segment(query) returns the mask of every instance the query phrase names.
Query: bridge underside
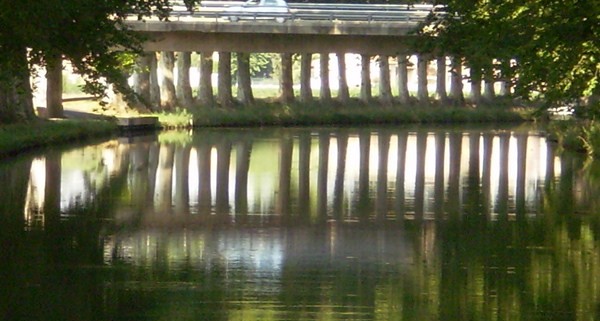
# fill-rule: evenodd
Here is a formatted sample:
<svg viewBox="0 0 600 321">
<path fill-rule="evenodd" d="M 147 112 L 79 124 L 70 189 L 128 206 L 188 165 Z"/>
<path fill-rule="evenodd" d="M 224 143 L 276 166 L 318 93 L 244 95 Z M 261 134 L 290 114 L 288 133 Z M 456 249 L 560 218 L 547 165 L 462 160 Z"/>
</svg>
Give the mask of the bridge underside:
<svg viewBox="0 0 600 321">
<path fill-rule="evenodd" d="M 298 34 L 232 33 L 224 33 L 214 32 L 208 33 L 193 31 L 171 31 L 169 32 L 141 32 L 150 39 L 144 43 L 144 51 L 188 51 L 192 52 L 209 51 L 240 52 L 254 53 L 260 52 L 295 53 L 305 53 L 336 52 L 379 55 L 383 54 L 394 55 L 407 50 L 413 37 L 404 35 L 397 36 L 377 35 L 332 35 Z"/>
</svg>

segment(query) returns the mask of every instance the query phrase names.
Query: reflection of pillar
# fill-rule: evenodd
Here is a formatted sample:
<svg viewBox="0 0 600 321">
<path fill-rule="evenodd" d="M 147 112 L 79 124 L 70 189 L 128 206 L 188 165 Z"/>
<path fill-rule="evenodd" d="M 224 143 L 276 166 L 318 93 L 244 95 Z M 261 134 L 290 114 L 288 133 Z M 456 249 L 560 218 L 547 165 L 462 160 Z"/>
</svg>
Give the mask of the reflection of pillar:
<svg viewBox="0 0 600 321">
<path fill-rule="evenodd" d="M 415 210 L 414 208 L 415 216 L 415 220 L 419 221 L 423 221 L 424 209 L 424 201 L 425 179 L 425 161 L 427 142 L 427 133 L 422 131 L 417 132 L 416 150 L 415 191 L 414 202 Z"/>
<path fill-rule="evenodd" d="M 517 168 L 516 189 L 516 193 L 515 197 L 516 203 L 516 211 L 517 217 L 523 217 L 525 213 L 525 195 L 526 169 L 527 147 L 527 143 L 528 135 L 526 134 L 520 133 L 516 135 L 517 147 Z"/>
<path fill-rule="evenodd" d="M 175 183 L 174 181 L 175 189 L 174 209 L 176 215 L 185 215 L 189 214 L 189 173 L 190 145 L 184 146 L 177 146 L 175 153 Z"/>
<path fill-rule="evenodd" d="M 340 102 L 344 103 L 348 102 L 349 98 L 349 92 L 347 80 L 346 69 L 345 53 L 337 53 L 338 69 L 338 81 L 339 87 L 338 94 L 338 98 Z"/>
<path fill-rule="evenodd" d="M 419 55 L 418 54 L 417 71 L 418 91 L 417 96 L 420 104 L 429 104 L 429 97 L 427 85 L 428 85 L 427 76 L 427 72 L 429 60 L 427 55 L 423 54 Z"/>
<path fill-rule="evenodd" d="M 211 205 L 212 202 L 211 195 L 211 145 L 206 142 L 202 141 L 198 144 L 197 149 L 198 173 L 199 177 L 198 182 L 198 204 L 199 212 L 206 214 L 210 213 Z"/>
<path fill-rule="evenodd" d="M 232 147 L 230 142 L 224 140 L 217 143 L 217 162 L 216 185 L 216 210 L 217 214 L 229 214 L 229 175 Z"/>
<path fill-rule="evenodd" d="M 169 213 L 172 205 L 172 187 L 173 171 L 174 149 L 173 145 L 169 144 L 160 144 L 156 189 L 155 202 L 157 213 Z"/>
<path fill-rule="evenodd" d="M 160 56 L 160 66 L 162 75 L 161 90 L 161 105 L 163 109 L 168 110 L 175 108 L 176 102 L 176 92 L 174 82 L 174 72 L 173 72 L 175 61 L 174 53 L 169 51 L 163 51 Z"/>
<path fill-rule="evenodd" d="M 310 164 L 311 142 L 311 136 L 309 132 L 302 132 L 299 136 L 299 174 L 298 172 L 299 180 L 299 216 L 307 218 L 310 216 L 309 210 L 310 206 L 309 207 L 310 198 L 309 200 L 310 184 Z"/>
<path fill-rule="evenodd" d="M 221 107 L 231 107 L 233 104 L 232 88 L 231 65 L 231 52 L 219 52 L 218 71 L 218 99 Z"/>
<path fill-rule="evenodd" d="M 278 206 L 278 210 L 281 216 L 285 216 L 289 215 L 290 205 L 290 194 L 291 172 L 292 161 L 293 145 L 293 140 L 289 137 L 283 137 L 280 142 L 279 177 Z"/>
<path fill-rule="evenodd" d="M 480 158 L 480 134 L 477 132 L 472 132 L 469 136 L 469 160 L 465 204 L 466 211 L 470 214 L 476 215 L 480 214 L 481 203 L 480 194 L 480 168 L 479 164 Z"/>
<path fill-rule="evenodd" d="M 392 105 L 392 96 L 390 80 L 389 59 L 388 55 L 380 55 L 380 71 L 379 94 L 379 99 L 382 104 L 387 105 Z"/>
<path fill-rule="evenodd" d="M 545 185 L 546 189 L 550 189 L 553 185 L 555 174 L 554 168 L 555 164 L 555 152 L 554 147 L 555 143 L 551 142 L 550 140 L 546 140 L 546 166 L 545 181 Z"/>
<path fill-rule="evenodd" d="M 434 195 L 434 212 L 437 220 L 442 220 L 444 215 L 444 201 L 445 197 L 444 192 L 444 178 L 445 153 L 446 135 L 442 132 L 438 132 L 435 136 L 435 151 L 436 155 L 435 162 Z"/>
<path fill-rule="evenodd" d="M 237 97 L 240 102 L 246 106 L 254 104 L 254 98 L 252 90 L 251 80 L 250 63 L 250 53 L 245 53 L 239 52 L 236 53 L 237 57 L 237 71 L 238 75 L 237 79 L 238 83 L 237 92 Z"/>
<path fill-rule="evenodd" d="M 294 100 L 293 83 L 293 68 L 292 53 L 281 53 L 281 64 L 280 87 L 280 101 L 284 103 L 289 103 Z"/>
<path fill-rule="evenodd" d="M 387 213 L 387 199 L 388 165 L 390 141 L 390 134 L 382 131 L 380 131 L 378 137 L 378 153 L 379 151 L 378 160 L 377 188 L 376 211 L 377 220 L 383 221 L 386 219 Z"/>
<path fill-rule="evenodd" d="M 247 214 L 248 208 L 247 191 L 248 187 L 248 178 L 251 154 L 252 147 L 252 143 L 243 139 L 236 147 L 236 164 L 235 197 L 235 203 L 236 213 L 242 215 Z"/>
<path fill-rule="evenodd" d="M 449 133 L 449 168 L 447 200 L 447 210 L 450 216 L 458 216 L 460 213 L 460 168 L 461 162 L 462 140 L 462 133 Z"/>
<path fill-rule="evenodd" d="M 57 224 L 60 220 L 61 179 L 62 169 L 61 162 L 62 156 L 60 152 L 51 151 L 46 155 L 45 164 L 45 175 L 44 202 L 44 213 L 45 221 L 49 224 Z"/>
<path fill-rule="evenodd" d="M 317 184 L 317 213 L 320 220 L 325 220 L 327 217 L 327 185 L 329 152 L 330 138 L 328 132 L 320 132 L 319 135 L 319 162 Z"/>
<path fill-rule="evenodd" d="M 337 158 L 336 175 L 334 189 L 333 212 L 333 217 L 338 220 L 341 220 L 343 217 L 342 209 L 343 211 L 343 202 L 344 180 L 346 164 L 346 159 L 348 140 L 348 135 L 344 132 L 339 132 L 337 139 Z"/>
<path fill-rule="evenodd" d="M 505 218 L 508 213 L 508 172 L 509 150 L 510 136 L 506 133 L 501 133 L 499 136 L 499 158 L 500 156 L 499 167 L 498 192 L 496 203 L 496 212 Z"/>
<path fill-rule="evenodd" d="M 312 53 L 302 53 L 301 56 L 300 84 L 300 100 L 303 102 L 307 102 L 311 101 L 313 97 L 311 85 L 311 80 L 312 58 Z"/>
<path fill-rule="evenodd" d="M 149 152 L 148 145 L 143 143 L 133 144 L 132 148 L 130 161 L 131 165 L 130 178 L 131 176 L 131 202 L 133 207 L 142 212 L 147 206 L 148 191 L 150 187 L 148 166 L 149 164 Z"/>
<path fill-rule="evenodd" d="M 370 141 L 371 137 L 369 131 L 361 131 L 359 134 L 359 147 L 360 151 L 359 160 L 359 176 L 358 199 L 357 208 L 359 217 L 362 221 L 368 218 L 369 210 L 369 167 L 370 145 Z"/>
<path fill-rule="evenodd" d="M 158 170 L 159 157 L 160 151 L 158 143 L 154 142 L 149 145 L 148 162 L 148 185 L 147 198 L 150 204 L 146 204 L 150 208 L 152 208 L 154 204 L 154 197 L 156 189 L 156 178 Z"/>
<path fill-rule="evenodd" d="M 331 92 L 329 80 L 329 53 L 320 53 L 320 79 L 321 83 L 320 92 L 320 97 L 321 101 L 326 102 L 331 100 Z"/>
<path fill-rule="evenodd" d="M 483 136 L 483 150 L 482 173 L 481 184 L 482 202 L 482 210 L 488 219 L 490 219 L 490 205 L 491 197 L 490 193 L 491 185 L 491 164 L 493 144 L 493 136 L 486 132 Z"/>
<path fill-rule="evenodd" d="M 213 65 L 212 52 L 200 52 L 200 72 L 198 94 L 197 100 L 204 106 L 212 106 L 214 102 L 212 80 Z"/>
<path fill-rule="evenodd" d="M 361 58 L 361 86 L 360 97 L 361 101 L 367 103 L 371 100 L 372 96 L 371 88 L 370 69 L 370 56 L 362 53 Z"/>
<path fill-rule="evenodd" d="M 398 222 L 403 222 L 405 215 L 406 210 L 405 205 L 405 166 L 407 143 L 407 133 L 403 131 L 403 132 L 398 133 L 398 146 L 396 182 L 395 191 L 396 189 L 396 197 L 395 209 Z"/>
<path fill-rule="evenodd" d="M 177 56 L 177 63 L 176 61 L 178 75 L 177 76 L 177 85 L 176 89 L 177 99 L 181 107 L 187 108 L 191 108 L 193 103 L 192 91 L 190 83 L 191 52 L 179 52 Z"/>
<path fill-rule="evenodd" d="M 408 88 L 408 71 L 407 67 L 408 63 L 407 54 L 400 54 L 397 56 L 398 64 L 398 88 L 399 102 L 404 105 L 409 104 L 410 100 L 410 96 Z"/>
</svg>

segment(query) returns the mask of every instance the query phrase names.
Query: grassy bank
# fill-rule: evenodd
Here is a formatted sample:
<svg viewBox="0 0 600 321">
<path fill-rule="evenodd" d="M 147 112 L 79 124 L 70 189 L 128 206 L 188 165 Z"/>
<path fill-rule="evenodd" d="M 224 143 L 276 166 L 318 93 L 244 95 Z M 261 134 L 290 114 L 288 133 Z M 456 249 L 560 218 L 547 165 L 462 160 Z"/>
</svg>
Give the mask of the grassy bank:
<svg viewBox="0 0 600 321">
<path fill-rule="evenodd" d="M 235 127 L 284 126 L 352 126 L 386 124 L 428 124 L 517 122 L 526 121 L 529 117 L 526 112 L 514 110 L 506 107 L 498 108 L 489 107 L 483 108 L 449 107 L 396 107 L 366 106 L 359 105 L 339 107 L 318 105 L 319 104 L 305 105 L 296 104 L 286 105 L 272 103 L 247 107 L 225 108 L 202 108 L 192 112 L 182 111 L 175 113 L 159 115 L 159 120 L 164 127 L 171 128 L 189 127 L 191 123 L 195 127 Z"/>
<path fill-rule="evenodd" d="M 100 121 L 64 120 L 54 121 L 40 120 L 32 123 L 7 125 L 0 125 L 0 156 L 5 156 L 14 154 L 35 148 L 48 146 L 52 146 L 67 143 L 81 141 L 97 137 L 107 137 L 117 132 L 117 126 L 114 122 Z"/>
</svg>

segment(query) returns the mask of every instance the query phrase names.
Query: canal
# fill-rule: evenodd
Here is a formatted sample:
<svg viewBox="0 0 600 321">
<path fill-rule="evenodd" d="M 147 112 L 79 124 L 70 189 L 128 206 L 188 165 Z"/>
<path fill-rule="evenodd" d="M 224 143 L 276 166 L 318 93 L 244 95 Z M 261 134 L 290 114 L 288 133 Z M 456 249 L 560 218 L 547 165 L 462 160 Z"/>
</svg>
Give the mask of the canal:
<svg viewBox="0 0 600 321">
<path fill-rule="evenodd" d="M 5 320 L 500 320 L 600 320 L 600 209 L 600 164 L 560 150 L 538 130 L 524 126 L 498 129 L 433 127 L 242 129 L 209 129 L 113 139 L 101 143 L 25 155 L 0 162 L 0 319 Z"/>
</svg>

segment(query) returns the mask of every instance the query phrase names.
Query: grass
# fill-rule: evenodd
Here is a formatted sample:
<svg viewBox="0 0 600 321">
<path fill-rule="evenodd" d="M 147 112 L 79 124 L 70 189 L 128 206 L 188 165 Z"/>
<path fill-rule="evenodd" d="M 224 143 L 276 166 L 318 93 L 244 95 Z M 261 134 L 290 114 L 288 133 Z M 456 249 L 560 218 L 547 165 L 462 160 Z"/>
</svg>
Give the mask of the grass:
<svg viewBox="0 0 600 321">
<path fill-rule="evenodd" d="M 5 125 L 0 125 L 0 156 L 4 156 L 11 155 L 35 148 L 47 146 L 54 146 L 62 144 L 86 140 L 97 137 L 107 137 L 117 132 L 117 127 L 115 123 L 104 121 L 59 120 L 46 121 L 40 120 L 32 123 Z"/>
</svg>

